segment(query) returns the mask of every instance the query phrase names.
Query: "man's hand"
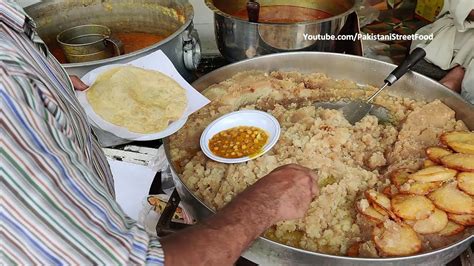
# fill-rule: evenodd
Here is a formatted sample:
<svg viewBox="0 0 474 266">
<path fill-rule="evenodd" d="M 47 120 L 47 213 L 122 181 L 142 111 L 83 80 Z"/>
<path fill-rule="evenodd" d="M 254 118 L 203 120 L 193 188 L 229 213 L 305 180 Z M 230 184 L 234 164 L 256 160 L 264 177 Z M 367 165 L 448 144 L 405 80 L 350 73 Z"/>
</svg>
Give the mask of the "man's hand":
<svg viewBox="0 0 474 266">
<path fill-rule="evenodd" d="M 300 218 L 305 214 L 314 196 L 320 193 L 317 187 L 317 178 L 312 171 L 304 167 L 292 164 L 277 168 L 248 188 L 215 215 L 190 228 L 161 239 L 165 254 L 167 265 L 232 265 L 244 250 L 248 248 L 250 244 L 270 226 L 279 221 Z"/>
<path fill-rule="evenodd" d="M 474 10 L 470 10 L 472 11 L 470 12 L 467 19 L 470 21 L 474 21 Z"/>
<path fill-rule="evenodd" d="M 74 75 L 71 75 L 69 76 L 75 90 L 77 90 L 82 91 L 87 89 L 89 87 L 81 81 L 80 78 Z"/>
<path fill-rule="evenodd" d="M 449 71 L 447 75 L 440 80 L 439 82 L 453 91 L 460 93 L 462 85 L 462 82 L 465 74 L 465 70 L 462 66 L 457 66 Z"/>
<path fill-rule="evenodd" d="M 274 211 L 271 224 L 284 220 L 289 220 L 303 217 L 307 210 L 313 198 L 319 194 L 319 190 L 317 184 L 318 177 L 309 169 L 295 164 L 291 164 L 277 168 L 266 176 L 262 178 L 237 197 L 245 197 L 256 202 L 263 202 L 267 208 Z"/>
</svg>

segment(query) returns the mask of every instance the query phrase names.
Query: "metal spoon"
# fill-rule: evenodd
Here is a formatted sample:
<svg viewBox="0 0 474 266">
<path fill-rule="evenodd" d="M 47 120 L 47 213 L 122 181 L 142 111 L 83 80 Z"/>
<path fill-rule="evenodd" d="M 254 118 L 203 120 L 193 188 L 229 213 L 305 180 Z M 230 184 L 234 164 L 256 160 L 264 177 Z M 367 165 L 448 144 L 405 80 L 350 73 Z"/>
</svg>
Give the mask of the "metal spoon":
<svg viewBox="0 0 474 266">
<path fill-rule="evenodd" d="M 370 97 L 365 101 L 356 101 L 345 103 L 338 102 L 337 104 L 324 102 L 316 103 L 316 107 L 321 107 L 331 109 L 336 109 L 335 106 L 343 112 L 345 118 L 353 125 L 359 121 L 369 113 L 375 115 L 381 122 L 389 121 L 390 112 L 383 107 L 371 104 L 374 98 L 382 92 L 387 86 L 391 86 L 414 66 L 418 62 L 425 57 L 426 53 L 422 48 L 416 48 L 405 60 L 405 61 L 389 74 L 384 81 L 386 83 L 380 88 Z"/>
</svg>

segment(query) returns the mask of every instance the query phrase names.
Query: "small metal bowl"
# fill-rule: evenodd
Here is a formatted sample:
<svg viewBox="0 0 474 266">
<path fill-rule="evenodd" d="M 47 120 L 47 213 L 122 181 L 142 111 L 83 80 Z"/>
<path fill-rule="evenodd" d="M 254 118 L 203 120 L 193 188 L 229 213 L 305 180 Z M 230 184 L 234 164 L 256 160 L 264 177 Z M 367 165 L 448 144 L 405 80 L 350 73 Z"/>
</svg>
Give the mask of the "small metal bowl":
<svg viewBox="0 0 474 266">
<path fill-rule="evenodd" d="M 242 163 L 256 158 L 268 152 L 278 141 L 280 134 L 280 125 L 276 118 L 265 112 L 253 110 L 243 110 L 241 111 L 233 112 L 225 115 L 217 119 L 210 124 L 208 126 L 201 135 L 200 142 L 200 146 L 205 155 L 211 159 L 218 162 L 231 164 L 234 163 Z M 209 148 L 209 140 L 221 131 L 240 126 L 246 126 L 257 127 L 265 131 L 269 137 L 267 142 L 259 153 L 255 155 L 236 158 L 225 158 L 215 155 Z"/>
</svg>

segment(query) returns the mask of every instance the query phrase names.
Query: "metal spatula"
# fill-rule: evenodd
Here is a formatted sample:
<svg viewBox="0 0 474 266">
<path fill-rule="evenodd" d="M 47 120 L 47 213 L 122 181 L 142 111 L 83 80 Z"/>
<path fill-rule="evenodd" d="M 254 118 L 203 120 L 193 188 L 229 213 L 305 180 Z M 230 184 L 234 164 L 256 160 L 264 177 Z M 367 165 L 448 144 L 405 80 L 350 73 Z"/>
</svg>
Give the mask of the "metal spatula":
<svg viewBox="0 0 474 266">
<path fill-rule="evenodd" d="M 426 53 L 422 48 L 416 48 L 405 60 L 405 61 L 389 74 L 385 80 L 384 79 L 385 84 L 370 97 L 365 101 L 354 101 L 341 104 L 338 101 L 339 108 L 343 113 L 345 118 L 353 125 L 359 121 L 369 113 L 371 113 L 376 116 L 382 121 L 389 121 L 389 111 L 380 106 L 375 106 L 371 103 L 375 97 L 381 93 L 387 86 L 391 86 L 414 66 L 418 62 L 425 57 Z M 316 106 L 325 108 L 334 109 L 334 103 L 322 103 L 316 103 Z"/>
</svg>

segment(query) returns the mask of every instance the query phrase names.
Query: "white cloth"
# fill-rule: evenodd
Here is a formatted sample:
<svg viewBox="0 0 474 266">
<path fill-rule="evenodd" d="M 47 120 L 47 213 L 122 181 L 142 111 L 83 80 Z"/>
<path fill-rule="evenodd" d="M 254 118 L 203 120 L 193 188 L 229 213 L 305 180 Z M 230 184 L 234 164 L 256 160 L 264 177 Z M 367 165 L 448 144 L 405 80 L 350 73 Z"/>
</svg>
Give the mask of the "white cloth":
<svg viewBox="0 0 474 266">
<path fill-rule="evenodd" d="M 457 65 L 461 65 L 467 68 L 474 55 L 474 22 L 469 22 L 466 19 L 470 11 L 474 9 L 474 0 L 445 0 L 445 4 L 437 20 L 431 24 L 419 29 L 417 33 L 425 35 L 433 34 L 435 38 L 431 41 L 417 40 L 412 42 L 411 50 L 417 47 L 421 47 L 425 49 L 427 53 L 426 60 L 436 65 L 445 70 L 450 69 Z"/>
<path fill-rule="evenodd" d="M 472 62 L 474 55 L 474 22 L 467 20 L 468 15 L 474 8 L 474 0 L 445 0 L 445 4 L 436 21 L 418 30 L 416 33 L 426 35 L 433 34 L 435 38 L 431 41 L 417 40 L 412 42 L 411 50 L 420 47 L 424 48 L 427 54 L 425 59 L 432 64 L 436 65 L 442 69 L 447 70 L 459 65 L 463 66 L 467 70 L 462 84 L 463 90 L 462 95 L 474 105 L 474 66 Z"/>
</svg>

